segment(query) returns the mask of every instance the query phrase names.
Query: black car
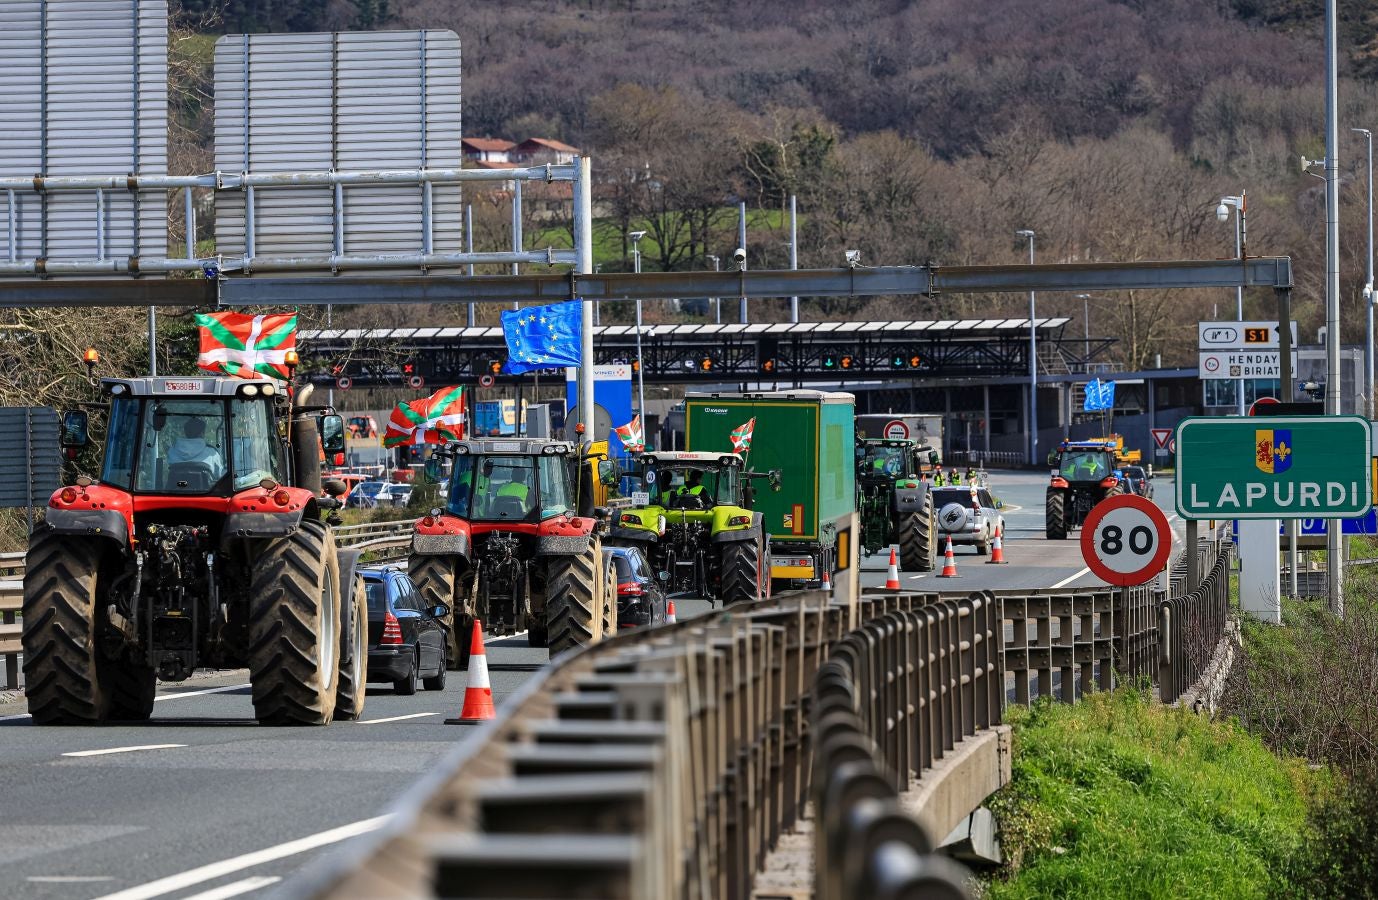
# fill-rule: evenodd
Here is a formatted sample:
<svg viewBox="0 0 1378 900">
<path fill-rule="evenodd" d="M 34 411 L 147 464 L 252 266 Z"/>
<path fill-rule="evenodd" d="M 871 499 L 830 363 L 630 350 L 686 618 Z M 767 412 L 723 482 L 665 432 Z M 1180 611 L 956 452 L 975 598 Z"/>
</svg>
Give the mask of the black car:
<svg viewBox="0 0 1378 900">
<path fill-rule="evenodd" d="M 1141 496 L 1151 499 L 1153 495 L 1153 487 L 1151 479 L 1143 467 L 1135 465 L 1123 466 L 1122 471 L 1132 491 Z"/>
<path fill-rule="evenodd" d="M 422 681 L 426 690 L 443 691 L 446 674 L 446 628 L 441 619 L 449 610 L 442 604 L 430 609 L 424 608 L 421 596 L 404 572 L 393 569 L 364 570 L 368 611 L 368 682 L 392 682 L 397 694 L 410 695 L 416 692 L 418 679 Z"/>
<path fill-rule="evenodd" d="M 622 629 L 665 624 L 667 619 L 667 598 L 657 581 L 640 549 L 636 547 L 613 547 L 604 549 L 604 556 L 613 562 L 617 585 L 618 627 Z"/>
</svg>

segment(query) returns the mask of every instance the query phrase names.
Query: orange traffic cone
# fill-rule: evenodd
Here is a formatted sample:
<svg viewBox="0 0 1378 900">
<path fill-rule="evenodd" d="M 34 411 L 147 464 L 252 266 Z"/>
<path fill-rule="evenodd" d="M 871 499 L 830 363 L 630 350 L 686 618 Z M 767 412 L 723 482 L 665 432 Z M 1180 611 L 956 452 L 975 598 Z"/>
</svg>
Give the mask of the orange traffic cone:
<svg viewBox="0 0 1378 900">
<path fill-rule="evenodd" d="M 830 572 L 827 568 L 825 568 L 822 575 L 821 588 L 824 592 L 831 593 L 833 589 Z"/>
<path fill-rule="evenodd" d="M 444 720 L 446 724 L 466 724 L 495 718 L 495 713 L 483 639 L 483 630 L 480 622 L 475 619 L 471 641 L 471 650 L 465 696 L 462 710 L 459 717 Z"/>
<path fill-rule="evenodd" d="M 884 587 L 885 590 L 898 591 L 901 589 L 898 572 L 897 557 L 895 550 L 892 546 L 891 549 L 886 583 Z"/>
<path fill-rule="evenodd" d="M 947 541 L 944 557 L 944 568 L 938 577 L 947 578 L 951 578 L 960 577 L 957 571 L 953 550 L 951 536 L 949 535 Z"/>
<path fill-rule="evenodd" d="M 669 600 L 667 607 L 666 624 L 673 624 L 677 622 L 677 619 L 674 602 L 673 600 Z"/>
<path fill-rule="evenodd" d="M 989 560 L 987 560 L 987 564 L 1006 564 L 1007 562 L 1003 555 L 1002 538 L 1002 529 L 997 525 L 991 549 L 991 555 Z"/>
</svg>

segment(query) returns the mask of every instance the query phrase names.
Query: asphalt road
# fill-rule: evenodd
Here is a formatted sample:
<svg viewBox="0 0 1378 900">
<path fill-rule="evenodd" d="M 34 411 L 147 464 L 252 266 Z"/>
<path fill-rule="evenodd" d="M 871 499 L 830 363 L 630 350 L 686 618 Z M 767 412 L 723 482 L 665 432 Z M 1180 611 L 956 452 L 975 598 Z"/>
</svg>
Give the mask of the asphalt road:
<svg viewBox="0 0 1378 900">
<path fill-rule="evenodd" d="M 149 723 L 92 728 L 32 727 L 21 702 L 0 705 L 0 881 L 8 898 L 214 900 L 253 895 L 277 884 L 325 849 L 376 826 L 380 812 L 472 726 L 444 724 L 461 710 L 465 678 L 452 672 L 446 690 L 399 697 L 386 686 L 371 686 L 363 721 L 310 729 L 261 727 L 253 721 L 246 673 L 238 670 L 165 687 Z M 970 547 L 956 550 L 959 579 L 907 574 L 901 580 L 906 588 L 947 591 L 1084 586 L 1099 583 L 1084 567 L 1076 539 L 1052 542 L 1043 537 L 1044 474 L 994 474 L 991 489 L 1005 502 L 1007 566 L 987 565 Z M 500 703 L 549 658 L 519 637 L 492 640 L 487 647 L 495 700 Z M 862 560 L 864 587 L 883 586 L 887 556 Z M 678 600 L 681 618 L 701 614 L 709 608 L 704 601 Z M 1171 502 L 1171 481 L 1155 482 L 1160 504 Z"/>
<path fill-rule="evenodd" d="M 1036 472 L 996 472 L 991 474 L 990 489 L 1006 505 L 1002 512 L 1005 518 L 1004 555 L 1009 565 L 986 564 L 989 557 L 978 556 L 974 547 L 954 546 L 954 558 L 959 578 L 939 578 L 937 573 L 900 573 L 902 589 L 928 591 L 1016 590 L 1030 588 L 1077 588 L 1105 584 L 1085 566 L 1079 545 L 1080 529 L 1074 529 L 1064 541 L 1050 541 L 1044 535 L 1044 497 L 1048 482 L 1048 474 Z M 1180 548 L 1185 526 L 1173 509 L 1173 483 L 1170 478 L 1154 478 L 1154 500 L 1167 514 L 1173 528 L 1175 546 Z M 889 555 L 883 552 L 869 558 L 863 557 L 861 567 L 863 588 L 879 588 L 885 584 Z M 942 550 L 940 546 L 938 569 L 942 568 Z"/>
</svg>

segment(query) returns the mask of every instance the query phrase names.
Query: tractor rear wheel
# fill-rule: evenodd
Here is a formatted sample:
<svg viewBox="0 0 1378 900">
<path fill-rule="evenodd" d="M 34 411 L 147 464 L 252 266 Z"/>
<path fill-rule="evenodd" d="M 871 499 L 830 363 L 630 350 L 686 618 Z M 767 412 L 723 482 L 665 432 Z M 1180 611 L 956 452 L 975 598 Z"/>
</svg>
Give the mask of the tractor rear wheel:
<svg viewBox="0 0 1378 900">
<path fill-rule="evenodd" d="M 27 554 L 24 584 L 22 647 L 28 709 L 35 724 L 92 724 L 108 718 L 111 706 L 109 689 L 105 683 L 106 667 L 97 660 L 95 608 L 101 545 L 95 539 L 64 536 L 44 531 L 32 536 Z"/>
<path fill-rule="evenodd" d="M 248 658 L 255 715 L 264 724 L 326 725 L 333 717 L 339 673 L 341 587 L 334 536 L 318 523 L 307 521 L 297 532 L 269 543 L 255 562 L 251 588 Z"/>
<path fill-rule="evenodd" d="M 152 667 L 108 659 L 101 656 L 97 663 L 101 681 L 109 698 L 108 719 L 120 721 L 146 721 L 152 714 L 156 689 L 156 673 Z"/>
<path fill-rule="evenodd" d="M 739 602 L 748 602 L 756 600 L 764 596 L 762 588 L 760 544 L 758 540 L 723 543 L 721 554 L 721 600 L 724 606 Z"/>
<path fill-rule="evenodd" d="M 368 628 L 366 591 L 362 577 L 356 576 L 354 587 L 349 596 L 350 611 L 347 619 L 351 630 L 341 634 L 341 660 L 348 649 L 350 656 L 350 663 L 341 663 L 336 694 L 334 716 L 335 720 L 356 720 L 362 715 L 366 692 L 368 647 L 367 632 Z"/>
<path fill-rule="evenodd" d="M 936 554 L 935 525 L 933 513 L 931 495 L 925 499 L 924 508 L 901 519 L 898 531 L 899 545 L 900 568 L 905 571 L 927 572 L 936 569 Z"/>
<path fill-rule="evenodd" d="M 603 598 L 599 589 L 603 564 L 600 542 L 595 538 L 585 551 L 578 554 L 549 557 L 545 609 L 548 644 L 552 657 L 568 649 L 594 642 L 600 636 L 602 612 L 600 608 Z"/>
<path fill-rule="evenodd" d="M 618 631 L 617 589 L 618 585 L 616 570 L 613 559 L 609 558 L 603 571 L 603 635 L 604 639 L 615 636 Z"/>
<path fill-rule="evenodd" d="M 447 667 L 459 670 L 466 670 L 468 666 L 473 619 L 455 608 L 460 604 L 455 595 L 456 577 L 455 561 L 450 557 L 441 555 L 412 556 L 409 560 L 408 577 L 416 587 L 422 599 L 423 607 L 430 609 L 441 603 L 450 608 L 450 613 L 441 620 L 446 627 L 447 655 Z"/>
<path fill-rule="evenodd" d="M 1066 538 L 1068 530 L 1066 516 L 1066 493 L 1060 490 L 1051 488 L 1047 491 L 1045 503 L 1045 533 L 1048 540 L 1061 540 Z"/>
</svg>

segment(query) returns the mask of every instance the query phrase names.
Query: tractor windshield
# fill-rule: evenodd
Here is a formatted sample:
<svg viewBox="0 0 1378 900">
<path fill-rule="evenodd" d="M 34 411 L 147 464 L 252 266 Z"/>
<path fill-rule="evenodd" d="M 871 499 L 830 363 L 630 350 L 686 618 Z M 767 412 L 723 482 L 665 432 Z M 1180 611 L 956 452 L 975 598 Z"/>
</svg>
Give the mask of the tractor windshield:
<svg viewBox="0 0 1378 900">
<path fill-rule="evenodd" d="M 1111 474 L 1103 452 L 1068 452 L 1063 454 L 1060 464 L 1060 474 L 1066 479 L 1081 481 L 1101 479 Z"/>
<path fill-rule="evenodd" d="M 858 474 L 864 477 L 877 475 L 898 476 L 905 474 L 905 452 L 903 447 L 867 444 L 858 446 Z"/>
<path fill-rule="evenodd" d="M 715 504 L 737 505 L 738 501 L 739 472 L 735 467 L 711 468 L 685 467 L 665 467 L 655 470 L 654 481 L 648 483 L 656 497 L 659 505 L 666 506 L 676 505 L 670 501 L 686 496 L 701 496 Z"/>
<path fill-rule="evenodd" d="M 237 491 L 249 488 L 265 478 L 283 481 L 270 405 L 265 401 L 233 399 L 147 398 L 115 398 L 112 405 L 102 478 L 103 483 L 144 493 L 204 494 L 229 489 Z M 227 486 L 226 475 L 234 474 Z"/>
<path fill-rule="evenodd" d="M 465 519 L 519 521 L 529 520 L 538 509 L 542 519 L 572 511 L 573 507 L 565 459 L 559 456 L 489 456 L 457 455 L 453 464 L 447 508 L 452 513 Z"/>
</svg>

